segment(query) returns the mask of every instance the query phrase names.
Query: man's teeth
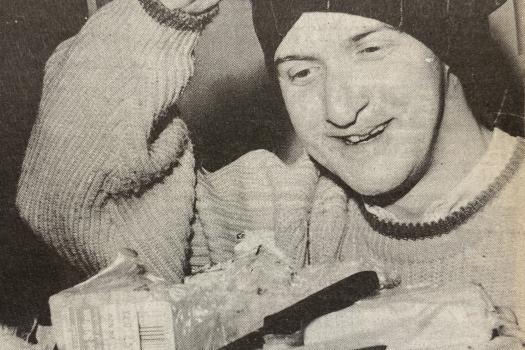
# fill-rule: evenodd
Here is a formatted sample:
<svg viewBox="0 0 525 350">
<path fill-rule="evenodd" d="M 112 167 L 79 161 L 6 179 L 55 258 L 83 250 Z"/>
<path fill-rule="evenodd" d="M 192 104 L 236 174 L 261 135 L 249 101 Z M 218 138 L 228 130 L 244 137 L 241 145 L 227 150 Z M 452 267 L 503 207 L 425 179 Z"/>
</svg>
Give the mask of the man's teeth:
<svg viewBox="0 0 525 350">
<path fill-rule="evenodd" d="M 371 138 L 382 132 L 386 127 L 388 123 L 384 123 L 376 127 L 370 131 L 366 134 L 362 135 L 352 135 L 344 139 L 345 144 L 356 144 L 362 142 Z"/>
<path fill-rule="evenodd" d="M 363 140 L 363 137 L 362 136 L 358 136 L 354 135 L 349 137 L 346 139 L 349 143 L 357 143 Z"/>
</svg>

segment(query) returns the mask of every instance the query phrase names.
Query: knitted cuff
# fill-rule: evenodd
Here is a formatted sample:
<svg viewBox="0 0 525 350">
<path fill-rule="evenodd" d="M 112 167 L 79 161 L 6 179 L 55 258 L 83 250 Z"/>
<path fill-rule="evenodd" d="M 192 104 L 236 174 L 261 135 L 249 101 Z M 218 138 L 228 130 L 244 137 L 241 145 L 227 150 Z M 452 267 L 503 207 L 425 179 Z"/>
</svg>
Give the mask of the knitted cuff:
<svg viewBox="0 0 525 350">
<path fill-rule="evenodd" d="M 194 32 L 202 31 L 206 25 L 212 21 L 213 17 L 217 15 L 218 11 L 218 5 L 216 5 L 204 12 L 196 15 L 190 14 L 179 9 L 170 10 L 158 0 L 138 0 L 141 5 L 148 15 L 161 24 L 167 26 L 180 30 L 188 30 Z"/>
</svg>

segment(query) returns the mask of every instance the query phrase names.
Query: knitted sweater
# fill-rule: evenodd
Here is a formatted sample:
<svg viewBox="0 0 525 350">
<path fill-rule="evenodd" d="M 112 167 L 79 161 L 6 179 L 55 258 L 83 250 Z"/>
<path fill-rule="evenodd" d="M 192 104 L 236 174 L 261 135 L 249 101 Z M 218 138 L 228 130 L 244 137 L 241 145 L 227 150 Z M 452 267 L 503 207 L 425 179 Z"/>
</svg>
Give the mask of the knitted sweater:
<svg viewBox="0 0 525 350">
<path fill-rule="evenodd" d="M 193 209 L 195 177 L 192 149 L 185 124 L 179 119 L 169 120 L 164 112 L 179 96 L 193 73 L 192 51 L 202 28 L 216 11 L 198 16 L 191 16 L 175 11 L 171 14 L 160 3 L 142 0 L 115 0 L 97 12 L 76 36 L 61 43 L 47 63 L 39 115 L 28 144 L 17 195 L 17 207 L 34 231 L 83 273 L 90 276 L 109 264 L 121 246 L 135 249 L 154 272 L 173 281 L 179 281 L 184 274 Z"/>
<path fill-rule="evenodd" d="M 265 151 L 253 151 L 215 173 L 198 172 L 195 177 L 193 154 L 186 127 L 180 119 L 166 120 L 164 110 L 178 98 L 193 72 L 192 51 L 202 25 L 185 27 L 162 16 L 152 16 L 135 0 L 115 0 L 94 15 L 76 36 L 61 44 L 47 64 L 40 113 L 29 143 L 18 190 L 17 204 L 20 212 L 36 233 L 85 274 L 92 274 L 109 263 L 121 247 L 135 249 L 150 270 L 172 281 L 179 281 L 191 265 L 196 267 L 230 258 L 239 233 L 245 230 L 269 229 L 275 231 L 277 243 L 298 265 L 352 259 L 360 261 L 364 268 L 371 268 L 396 275 L 406 285 L 433 284 L 455 281 L 483 283 L 498 305 L 509 305 L 521 311 L 516 276 L 525 276 L 525 256 L 522 236 L 525 230 L 519 209 L 525 198 L 525 170 L 520 161 L 514 161 L 502 172 L 510 175 L 495 180 L 502 189 L 491 196 L 481 209 L 446 234 L 414 240 L 397 238 L 374 229 L 364 215 L 358 200 L 328 178 L 321 175 L 306 155 L 291 166 L 286 166 L 274 155 Z M 521 140 L 515 148 L 515 158 L 519 160 L 525 153 Z"/>
<path fill-rule="evenodd" d="M 395 223 L 374 225 L 360 199 L 348 194 L 343 188 L 327 177 L 319 176 L 313 164 L 305 157 L 288 167 L 271 153 L 264 151 L 252 152 L 213 174 L 198 173 L 196 206 L 200 225 L 196 233 L 203 232 L 204 239 L 192 241 L 194 254 L 203 251 L 199 243 L 206 242 L 212 263 L 232 257 L 237 233 L 246 229 L 273 229 L 279 246 L 300 265 L 307 263 L 330 263 L 350 259 L 360 262 L 363 269 L 370 269 L 385 273 L 408 287 L 440 285 L 450 283 L 475 283 L 483 285 L 498 306 L 511 307 L 525 324 L 525 224 L 523 220 L 525 197 L 525 167 L 522 162 L 525 155 L 525 140 L 496 131 L 505 136 L 491 148 L 512 154 L 502 154 L 504 165 L 490 181 L 487 186 L 482 188 L 464 205 L 459 201 L 459 208 L 450 211 L 442 223 L 421 231 L 428 235 L 415 239 L 398 237 Z M 198 264 L 203 257 L 193 255 L 191 263 Z M 488 167 L 484 172 L 492 172 Z M 417 225 L 412 229 L 417 232 Z"/>
</svg>

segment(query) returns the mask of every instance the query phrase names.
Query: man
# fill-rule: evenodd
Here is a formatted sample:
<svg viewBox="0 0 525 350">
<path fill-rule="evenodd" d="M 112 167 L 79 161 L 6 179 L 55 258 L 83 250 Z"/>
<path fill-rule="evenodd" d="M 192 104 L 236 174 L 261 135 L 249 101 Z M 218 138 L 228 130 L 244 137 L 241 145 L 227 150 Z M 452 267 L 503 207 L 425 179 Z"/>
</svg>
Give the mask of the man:
<svg viewBox="0 0 525 350">
<path fill-rule="evenodd" d="M 434 7 L 433 13 L 409 1 L 401 8 L 384 9 L 385 3 L 371 11 L 359 1 L 316 4 L 295 1 L 293 8 L 261 1 L 255 3 L 256 26 L 270 67 L 274 69 L 293 125 L 308 153 L 335 182 L 346 190 L 348 205 L 344 229 L 334 238 L 334 216 L 321 235 L 310 229 L 309 245 L 315 260 L 357 259 L 372 269 L 398 275 L 405 286 L 438 286 L 454 282 L 475 282 L 483 285 L 499 306 L 508 306 L 523 318 L 523 305 L 519 300 L 519 276 L 525 273 L 522 253 L 506 245 L 519 246 L 523 235 L 519 202 L 522 198 L 523 140 L 486 126 L 476 113 L 487 113 L 491 105 L 476 105 L 475 95 L 484 92 L 467 90 L 473 86 L 464 70 L 478 71 L 477 79 L 482 79 L 483 66 L 465 59 L 490 53 L 487 28 L 483 29 L 479 18 L 462 17 L 461 30 L 468 33 L 469 43 L 458 31 L 449 38 L 455 3 L 430 2 L 422 6 Z M 330 338 L 342 323 L 336 316 L 315 334 Z M 472 12 L 478 17 L 486 4 L 471 2 Z M 489 90 L 498 96 L 497 84 L 493 82 Z M 331 248 L 327 241 L 337 241 L 337 248 Z M 468 79 L 464 86 L 458 75 Z M 441 47 L 445 36 L 446 50 Z M 455 66 L 461 61 L 468 66 Z M 365 4 L 374 7 L 373 1 Z"/>
<path fill-rule="evenodd" d="M 115 0 L 97 13 L 75 37 L 60 45 L 48 63 L 40 116 L 33 131 L 19 185 L 18 208 L 33 230 L 87 276 L 109 263 L 120 247 L 135 249 L 153 272 L 178 282 L 190 268 L 230 259 L 240 231 L 260 229 L 274 229 L 277 245 L 298 265 L 354 259 L 365 267 L 396 276 L 404 286 L 481 282 L 498 305 L 521 312 L 515 276 L 522 271 L 522 251 L 517 248 L 523 231 L 517 204 L 525 197 L 522 189 L 524 140 L 487 127 L 479 112 L 488 100 L 477 91 L 480 81 L 491 85 L 490 96 L 507 97 L 495 104 L 508 110 L 522 102 L 490 74 L 484 76 L 477 74 L 485 61 L 498 57 L 488 44 L 481 52 L 484 59 L 475 60 L 476 46 L 488 39 L 484 18 L 493 7 L 481 2 L 431 2 L 430 9 L 418 2 L 392 2 L 360 1 L 254 2 L 255 25 L 271 72 L 276 74 L 291 120 L 308 153 L 289 168 L 267 151 L 252 152 L 215 173 L 198 172 L 196 190 L 192 150 L 186 128 L 180 119 L 168 120 L 164 110 L 178 98 L 193 71 L 191 55 L 198 34 L 215 13 L 211 0 L 188 3 L 148 0 Z M 454 15 L 467 14 L 463 28 Z"/>
</svg>

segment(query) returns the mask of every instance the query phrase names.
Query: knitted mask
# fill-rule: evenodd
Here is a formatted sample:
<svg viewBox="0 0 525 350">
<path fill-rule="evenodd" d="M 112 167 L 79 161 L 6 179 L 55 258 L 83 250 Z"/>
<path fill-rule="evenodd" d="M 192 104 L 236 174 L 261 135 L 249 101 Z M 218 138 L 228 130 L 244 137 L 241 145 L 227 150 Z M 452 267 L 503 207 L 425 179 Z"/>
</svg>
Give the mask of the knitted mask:
<svg viewBox="0 0 525 350">
<path fill-rule="evenodd" d="M 395 27 L 417 39 L 428 47 L 445 63 L 451 67 L 451 71 L 460 79 L 471 107 L 482 123 L 491 127 L 496 116 L 504 114 L 522 115 L 522 94 L 519 85 L 512 83 L 512 72 L 490 36 L 488 21 L 488 15 L 503 4 L 506 0 L 252 0 L 254 26 L 264 53 L 266 64 L 273 78 L 275 78 L 275 68 L 273 64 L 274 54 L 287 33 L 304 12 L 333 12 L 346 13 L 375 19 Z"/>
</svg>

